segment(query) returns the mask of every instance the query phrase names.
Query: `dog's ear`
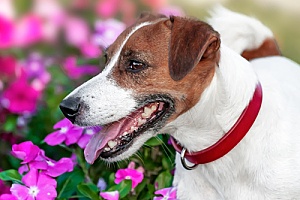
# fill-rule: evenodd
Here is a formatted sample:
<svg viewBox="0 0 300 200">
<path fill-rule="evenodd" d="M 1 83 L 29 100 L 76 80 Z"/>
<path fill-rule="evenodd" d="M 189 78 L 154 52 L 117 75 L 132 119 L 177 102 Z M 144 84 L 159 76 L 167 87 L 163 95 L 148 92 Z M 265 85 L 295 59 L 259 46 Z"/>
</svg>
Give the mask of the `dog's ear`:
<svg viewBox="0 0 300 200">
<path fill-rule="evenodd" d="M 218 33 L 210 26 L 204 22 L 185 18 L 170 16 L 171 26 L 171 37 L 169 51 L 169 66 L 170 74 L 173 80 L 178 81 L 182 79 L 199 63 L 201 59 L 205 59 L 211 56 L 219 49 L 220 45 L 220 38 Z"/>
</svg>

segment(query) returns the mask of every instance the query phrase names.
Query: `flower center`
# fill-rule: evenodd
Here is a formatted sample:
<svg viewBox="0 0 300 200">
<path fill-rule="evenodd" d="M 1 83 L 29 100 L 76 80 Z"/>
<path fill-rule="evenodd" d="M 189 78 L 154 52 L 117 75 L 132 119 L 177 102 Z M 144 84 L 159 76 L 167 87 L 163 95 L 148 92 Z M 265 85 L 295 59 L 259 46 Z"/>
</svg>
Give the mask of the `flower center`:
<svg viewBox="0 0 300 200">
<path fill-rule="evenodd" d="M 66 133 L 68 130 L 68 128 L 66 127 L 62 127 L 60 131 L 60 133 Z"/>
<path fill-rule="evenodd" d="M 55 165 L 52 161 L 48 160 L 49 161 L 46 161 L 49 166 L 54 166 Z"/>
<path fill-rule="evenodd" d="M 128 175 L 124 178 L 127 180 L 131 180 L 131 176 Z"/>
<path fill-rule="evenodd" d="M 89 135 L 93 135 L 94 133 L 94 131 L 90 129 L 87 129 L 85 132 L 85 134 Z"/>
<path fill-rule="evenodd" d="M 39 190 L 37 186 L 31 186 L 29 189 L 29 196 L 30 194 L 33 198 L 36 197 L 39 192 Z"/>
</svg>

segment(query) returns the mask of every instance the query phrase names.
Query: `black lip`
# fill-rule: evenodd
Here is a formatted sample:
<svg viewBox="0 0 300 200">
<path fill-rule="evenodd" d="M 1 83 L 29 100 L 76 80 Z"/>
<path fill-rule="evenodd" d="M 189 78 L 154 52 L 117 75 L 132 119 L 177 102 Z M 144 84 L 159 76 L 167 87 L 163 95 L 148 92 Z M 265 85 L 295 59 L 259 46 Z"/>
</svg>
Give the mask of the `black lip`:
<svg viewBox="0 0 300 200">
<path fill-rule="evenodd" d="M 165 123 L 174 111 L 174 102 L 169 96 L 163 95 L 153 95 L 149 96 L 143 100 L 137 101 L 139 102 L 143 102 L 139 108 L 141 108 L 147 105 L 148 104 L 158 102 L 164 102 L 164 107 L 162 111 L 156 113 L 157 116 L 153 119 L 150 120 L 142 126 L 137 130 L 127 136 L 123 138 L 122 136 L 121 141 L 121 142 L 116 148 L 111 151 L 103 152 L 101 152 L 100 157 L 104 159 L 112 158 L 117 156 L 121 154 L 127 150 L 134 142 L 135 139 L 146 131 L 150 129 L 157 131 L 162 128 Z"/>
</svg>

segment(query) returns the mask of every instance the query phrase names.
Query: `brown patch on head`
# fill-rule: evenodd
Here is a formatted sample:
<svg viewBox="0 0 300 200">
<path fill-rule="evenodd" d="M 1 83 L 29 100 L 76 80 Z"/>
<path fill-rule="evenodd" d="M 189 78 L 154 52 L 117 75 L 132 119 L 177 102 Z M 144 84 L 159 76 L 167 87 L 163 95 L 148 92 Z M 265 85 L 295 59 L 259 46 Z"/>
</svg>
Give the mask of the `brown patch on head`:
<svg viewBox="0 0 300 200">
<path fill-rule="evenodd" d="M 263 42 L 261 46 L 256 49 L 252 50 L 245 50 L 242 54 L 243 57 L 248 60 L 252 60 L 252 59 L 265 57 L 272 56 L 277 56 L 281 55 L 281 53 L 278 47 L 276 40 L 272 38 L 268 38 Z"/>
<path fill-rule="evenodd" d="M 141 99 L 150 95 L 157 94 L 159 95 L 164 94 L 172 97 L 175 104 L 175 113 L 171 116 L 170 120 L 174 119 L 194 106 L 199 100 L 203 91 L 209 84 L 214 76 L 215 68 L 219 61 L 219 49 L 220 43 L 219 34 L 212 29 L 209 25 L 201 21 L 178 17 L 173 17 L 170 19 L 162 20 L 156 23 L 142 27 L 133 34 L 122 49 L 117 66 L 114 67 L 110 77 L 116 81 L 118 85 L 123 88 L 127 88 L 135 92 L 136 98 Z M 139 69 L 135 71 L 131 69 Z"/>
</svg>

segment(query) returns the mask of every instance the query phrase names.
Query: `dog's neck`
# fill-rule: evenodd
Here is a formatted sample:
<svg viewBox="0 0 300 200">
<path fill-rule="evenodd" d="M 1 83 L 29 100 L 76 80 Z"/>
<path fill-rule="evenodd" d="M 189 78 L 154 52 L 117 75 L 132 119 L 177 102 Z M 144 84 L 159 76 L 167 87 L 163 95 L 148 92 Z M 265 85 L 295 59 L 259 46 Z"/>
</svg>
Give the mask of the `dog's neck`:
<svg viewBox="0 0 300 200">
<path fill-rule="evenodd" d="M 189 151 L 199 151 L 212 145 L 220 139 L 234 124 L 246 106 L 247 106 L 253 95 L 258 79 L 250 64 L 240 56 L 227 47 L 223 46 L 220 48 L 221 54 L 219 65 L 216 69 L 215 75 L 210 84 L 205 90 L 201 96 L 200 101 L 192 108 L 167 126 L 165 131 L 170 131 L 170 134 L 173 135 L 176 140 Z"/>
</svg>

